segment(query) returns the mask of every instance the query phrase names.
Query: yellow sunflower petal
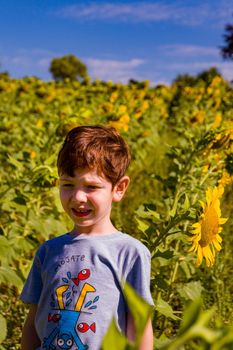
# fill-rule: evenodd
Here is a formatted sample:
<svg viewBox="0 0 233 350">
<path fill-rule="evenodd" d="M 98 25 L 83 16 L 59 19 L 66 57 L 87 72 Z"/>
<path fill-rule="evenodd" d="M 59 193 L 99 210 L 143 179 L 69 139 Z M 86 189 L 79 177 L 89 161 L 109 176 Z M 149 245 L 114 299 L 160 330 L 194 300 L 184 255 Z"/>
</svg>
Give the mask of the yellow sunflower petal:
<svg viewBox="0 0 233 350">
<path fill-rule="evenodd" d="M 212 189 L 210 188 L 209 187 L 206 191 L 206 201 L 208 205 L 210 204 L 212 197 Z"/>
<path fill-rule="evenodd" d="M 203 209 L 204 211 L 206 206 L 206 205 L 203 201 L 199 201 Z"/>
<path fill-rule="evenodd" d="M 203 258 L 202 249 L 199 245 L 197 251 L 197 256 L 196 265 L 199 266 L 201 265 Z"/>
<path fill-rule="evenodd" d="M 221 218 L 220 217 L 219 222 L 221 225 L 225 224 L 228 220 L 228 218 Z"/>
<path fill-rule="evenodd" d="M 221 250 L 221 246 L 217 240 L 213 240 L 213 244 L 217 251 L 220 251 Z"/>
<path fill-rule="evenodd" d="M 214 257 L 209 245 L 206 245 L 208 246 L 202 248 L 203 254 L 204 257 L 212 261 Z"/>
<path fill-rule="evenodd" d="M 223 197 L 222 196 L 224 192 L 224 187 L 221 185 L 220 185 L 216 188 L 218 189 L 218 193 L 219 197 Z"/>
<path fill-rule="evenodd" d="M 220 244 L 222 241 L 222 237 L 221 236 L 217 234 L 216 237 L 216 238 Z"/>
<path fill-rule="evenodd" d="M 195 222 L 192 226 L 192 228 L 196 229 L 200 229 L 200 224 L 198 221 L 196 224 Z"/>
<path fill-rule="evenodd" d="M 196 263 L 198 267 L 202 262 L 204 256 L 206 263 L 208 267 L 214 265 L 216 252 L 221 250 L 221 245 L 222 239 L 219 234 L 222 230 L 221 226 L 228 220 L 221 217 L 220 199 L 224 191 L 223 186 L 219 186 L 213 188 L 209 187 L 206 192 L 206 197 L 205 202 L 200 201 L 203 211 L 200 217 L 198 222 L 194 223 L 191 228 L 192 237 L 188 240 L 192 242 L 192 245 L 188 252 L 197 252 L 197 261 Z"/>
</svg>

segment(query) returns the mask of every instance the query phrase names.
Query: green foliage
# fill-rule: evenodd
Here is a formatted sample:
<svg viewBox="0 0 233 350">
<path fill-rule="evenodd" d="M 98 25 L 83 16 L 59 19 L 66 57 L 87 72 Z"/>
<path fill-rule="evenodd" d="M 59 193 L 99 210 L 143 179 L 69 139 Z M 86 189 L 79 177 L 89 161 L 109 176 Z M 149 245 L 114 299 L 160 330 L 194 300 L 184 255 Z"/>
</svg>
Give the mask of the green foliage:
<svg viewBox="0 0 233 350">
<path fill-rule="evenodd" d="M 125 283 L 124 288 L 124 293 L 126 301 L 131 313 L 134 320 L 136 335 L 134 343 L 130 343 L 124 335 L 122 335 L 117 327 L 114 319 L 113 319 L 105 336 L 102 345 L 101 350 L 107 350 L 110 348 L 113 350 L 136 350 L 139 348 L 144 330 L 152 311 L 152 307 L 149 305 L 138 295 L 136 293 L 129 284 Z"/>
<path fill-rule="evenodd" d="M 155 339 L 155 348 L 163 350 L 192 349 L 231 350 L 233 345 L 233 335 L 232 333 L 233 327 L 227 327 L 219 322 L 214 328 L 210 326 L 211 319 L 216 311 L 214 308 L 204 311 L 202 308 L 202 301 L 200 297 L 195 299 L 189 304 L 184 312 L 180 327 L 175 338 L 169 339 Z M 146 323 L 151 313 L 151 307 L 144 302 L 130 287 L 129 285 L 126 285 L 125 292 L 126 299 L 132 308 L 135 321 L 137 328 L 136 337 L 137 341 L 133 344 L 128 341 L 125 336 L 121 334 L 113 319 L 103 340 L 101 350 L 106 350 L 110 348 L 112 350 L 135 350 L 139 349 L 141 338 Z"/>
<path fill-rule="evenodd" d="M 1 313 L 7 322 L 7 335 L 1 346 L 8 350 L 12 349 L 12 343 L 19 350 L 21 325 L 27 312 L 26 307 L 17 301 L 37 247 L 45 240 L 66 232 L 73 227 L 60 205 L 57 183 L 56 156 L 66 134 L 73 126 L 89 124 L 106 124 L 115 126 L 129 143 L 133 157 L 129 172 L 131 184 L 124 200 L 113 208 L 112 219 L 117 228 L 131 234 L 144 242 L 152 253 L 152 275 L 151 284 L 155 307 L 153 322 L 156 348 L 175 341 L 187 333 L 187 329 L 179 333 L 180 322 L 189 302 L 203 296 L 203 305 L 195 304 L 194 310 L 215 308 L 217 312 L 212 315 L 209 329 L 220 329 L 222 337 L 222 349 L 231 340 L 228 325 L 232 323 L 232 249 L 233 245 L 232 230 L 232 166 L 233 92 L 230 86 L 217 74 L 212 71 L 203 77 L 195 77 L 189 81 L 180 79 L 169 87 L 161 85 L 151 89 L 147 82 L 140 83 L 132 82 L 128 85 L 97 82 L 86 84 L 69 80 L 45 82 L 35 78 L 15 80 L 6 76 L 0 77 L 0 88 L 1 146 L 0 159 L 2 166 L 0 173 L 1 213 L 0 246 L 0 303 Z M 195 254 L 187 252 L 190 248 L 190 226 L 198 221 L 202 212 L 200 201 L 205 201 L 205 191 L 209 186 L 214 187 L 221 183 L 225 188 L 222 204 L 222 217 L 229 217 L 221 235 L 223 239 L 222 250 L 216 254 L 216 264 L 209 270 L 203 265 L 197 269 Z M 216 346 L 202 337 L 203 346 L 199 340 L 191 337 L 187 340 L 198 349 Z M 189 324 L 188 329 L 200 321 L 202 312 L 197 311 L 197 316 Z M 126 347 L 123 337 L 118 349 Z M 221 344 L 219 337 L 216 344 Z"/>
<path fill-rule="evenodd" d="M 115 322 L 113 319 L 112 322 L 110 324 L 108 331 L 103 340 L 102 347 L 101 345 L 101 350 L 107 350 L 110 348 L 113 350 L 124 350 L 129 349 L 129 345 L 126 338 L 123 336 L 117 327 Z"/>
<path fill-rule="evenodd" d="M 0 313 L 0 330 L 1 328 L 0 335 L 0 345 L 6 337 L 7 331 L 7 324 L 5 319 Z"/>
<path fill-rule="evenodd" d="M 200 272 L 196 267 L 192 255 L 186 255 L 190 245 L 188 240 L 190 233 L 190 226 L 197 221 L 200 214 L 199 200 L 204 198 L 203 194 L 207 187 L 217 185 L 219 178 L 219 173 L 215 170 L 220 168 L 224 158 L 229 159 L 228 150 L 221 149 L 222 155 L 216 162 L 215 151 L 212 146 L 219 131 L 212 129 L 208 130 L 208 125 L 192 131 L 183 131 L 183 135 L 180 139 L 180 145 L 172 146 L 165 156 L 170 160 L 167 175 L 162 177 L 155 174 L 154 179 L 162 184 L 163 188 L 161 197 L 140 207 L 137 213 L 138 228 L 143 232 L 143 239 L 152 253 L 152 288 L 154 297 L 156 301 L 156 321 L 154 322 L 158 339 L 165 335 L 173 328 L 177 328 L 178 317 L 188 301 L 194 300 L 204 294 L 208 301 L 208 284 L 204 281 L 204 277 L 200 280 Z M 208 151 L 208 172 L 202 172 L 207 160 L 205 155 Z M 218 157 L 220 154 L 220 149 L 218 149 Z M 203 275 L 207 276 L 204 270 Z"/>
<path fill-rule="evenodd" d="M 192 302 L 188 308 L 184 313 L 184 314 L 180 329 L 176 338 L 176 339 L 165 345 L 159 348 L 163 349 L 170 350 L 180 349 L 184 344 L 189 344 L 191 340 L 201 339 L 202 340 L 201 344 L 209 344 L 216 343 L 218 337 L 219 338 L 221 331 L 212 330 L 208 326 L 209 321 L 213 315 L 214 310 L 201 311 L 201 299 L 197 299 Z"/>
<path fill-rule="evenodd" d="M 84 79 L 87 77 L 87 69 L 84 63 L 81 62 L 78 58 L 73 55 L 65 55 L 65 56 L 58 58 L 54 58 L 51 62 L 50 67 L 49 69 L 52 75 L 55 80 L 65 80 L 63 79 L 77 80 L 81 78 Z"/>
</svg>

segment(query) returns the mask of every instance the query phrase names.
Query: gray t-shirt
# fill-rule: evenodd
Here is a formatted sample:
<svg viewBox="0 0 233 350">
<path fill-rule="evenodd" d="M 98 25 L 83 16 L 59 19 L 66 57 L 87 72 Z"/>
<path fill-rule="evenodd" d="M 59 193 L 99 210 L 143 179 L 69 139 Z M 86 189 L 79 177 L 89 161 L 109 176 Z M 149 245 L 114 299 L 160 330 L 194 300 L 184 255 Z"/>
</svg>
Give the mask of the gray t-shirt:
<svg viewBox="0 0 233 350">
<path fill-rule="evenodd" d="M 26 303 L 39 304 L 35 322 L 36 329 L 41 342 L 40 349 L 99 350 L 104 336 L 113 317 L 114 317 L 120 330 L 125 334 L 126 328 L 126 322 L 127 308 L 122 291 L 122 281 L 127 281 L 149 304 L 154 305 L 150 292 L 150 252 L 141 242 L 125 233 L 118 232 L 107 235 L 91 236 L 86 235 L 76 236 L 69 234 L 65 234 L 47 241 L 38 249 L 30 272 L 20 298 Z"/>
</svg>

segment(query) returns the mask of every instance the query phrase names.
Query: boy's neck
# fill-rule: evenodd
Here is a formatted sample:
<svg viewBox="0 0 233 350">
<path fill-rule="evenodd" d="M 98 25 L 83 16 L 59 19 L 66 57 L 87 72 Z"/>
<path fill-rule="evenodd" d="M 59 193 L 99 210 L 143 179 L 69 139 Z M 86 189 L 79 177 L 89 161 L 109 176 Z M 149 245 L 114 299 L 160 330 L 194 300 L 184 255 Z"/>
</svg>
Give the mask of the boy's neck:
<svg viewBox="0 0 233 350">
<path fill-rule="evenodd" d="M 76 227 L 76 225 L 70 233 L 72 235 L 79 236 L 84 235 L 93 236 L 110 235 L 119 232 L 111 223 L 108 227 L 99 228 L 93 228 L 93 229 L 89 227 L 88 228 Z"/>
</svg>

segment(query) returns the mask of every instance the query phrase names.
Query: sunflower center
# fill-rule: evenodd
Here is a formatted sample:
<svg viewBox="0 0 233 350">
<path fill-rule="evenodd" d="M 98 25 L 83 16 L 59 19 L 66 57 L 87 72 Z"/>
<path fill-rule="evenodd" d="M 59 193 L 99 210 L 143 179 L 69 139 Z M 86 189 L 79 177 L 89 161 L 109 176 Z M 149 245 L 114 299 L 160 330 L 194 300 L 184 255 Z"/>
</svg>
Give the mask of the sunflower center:
<svg viewBox="0 0 233 350">
<path fill-rule="evenodd" d="M 219 231 L 219 218 L 217 213 L 215 209 L 211 206 L 206 210 L 206 211 L 202 220 L 201 227 L 201 238 L 199 242 L 199 243 L 201 247 L 205 247 L 210 244 L 218 233 Z"/>
</svg>

